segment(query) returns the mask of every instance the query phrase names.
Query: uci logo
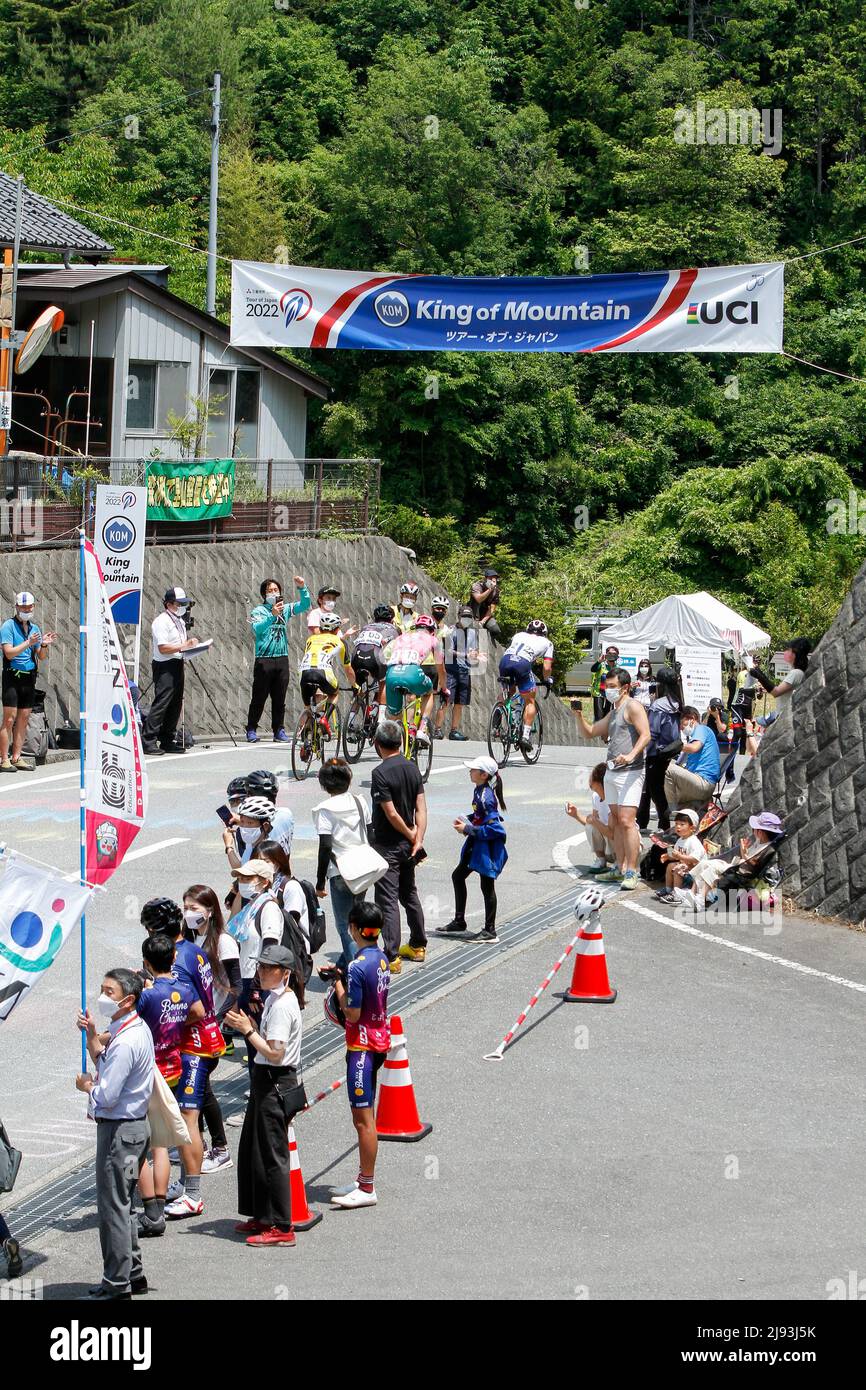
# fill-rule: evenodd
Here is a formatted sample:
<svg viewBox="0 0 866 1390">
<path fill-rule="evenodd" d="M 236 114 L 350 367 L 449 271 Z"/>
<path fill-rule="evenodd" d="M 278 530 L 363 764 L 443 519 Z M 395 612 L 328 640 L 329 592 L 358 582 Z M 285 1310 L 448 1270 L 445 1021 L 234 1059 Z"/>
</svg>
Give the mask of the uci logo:
<svg viewBox="0 0 866 1390">
<path fill-rule="evenodd" d="M 735 325 L 758 324 L 759 301 L 733 301 L 726 305 L 720 299 L 713 302 L 690 303 L 688 309 L 687 324 L 702 322 L 711 325 L 721 324 L 723 317 Z"/>
<path fill-rule="evenodd" d="M 121 553 L 131 548 L 135 541 L 136 535 L 135 530 L 131 524 L 122 517 L 112 517 L 105 523 L 102 534 L 104 543 L 109 550 Z"/>
<path fill-rule="evenodd" d="M 131 508 L 135 505 L 135 494 L 129 491 L 122 493 L 121 504 L 124 510 L 127 510 Z"/>
<path fill-rule="evenodd" d="M 389 326 L 401 326 L 407 322 L 410 316 L 409 302 L 401 292 L 391 290 L 379 294 L 375 297 L 373 307 L 377 316 L 382 323 Z"/>
</svg>

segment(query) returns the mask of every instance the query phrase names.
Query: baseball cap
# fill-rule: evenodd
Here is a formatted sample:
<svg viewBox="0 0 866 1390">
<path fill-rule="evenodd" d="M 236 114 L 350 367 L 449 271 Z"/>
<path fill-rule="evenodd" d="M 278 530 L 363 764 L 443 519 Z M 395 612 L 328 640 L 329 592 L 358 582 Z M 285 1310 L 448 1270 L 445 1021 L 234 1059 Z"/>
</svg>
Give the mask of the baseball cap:
<svg viewBox="0 0 866 1390">
<path fill-rule="evenodd" d="M 33 606 L 35 603 L 35 598 L 33 594 L 28 591 L 23 591 L 15 594 L 15 606 L 22 607 Z"/>
<path fill-rule="evenodd" d="M 493 568 L 487 568 L 484 572 L 484 578 L 493 577 L 499 577 L 499 573 L 497 569 Z"/>
<path fill-rule="evenodd" d="M 699 822 L 699 817 L 696 811 L 690 808 L 682 808 L 675 812 L 673 818 L 675 820 L 682 818 L 688 819 L 693 826 L 697 826 Z"/>
<path fill-rule="evenodd" d="M 754 829 L 758 829 L 775 834 L 779 834 L 783 832 L 783 824 L 779 816 L 774 813 L 765 811 L 749 818 L 749 825 Z"/>
<path fill-rule="evenodd" d="M 333 586 L 327 586 L 319 589 L 317 595 L 320 600 L 327 595 L 332 595 L 338 598 L 341 594 L 340 590 Z"/>
<path fill-rule="evenodd" d="M 252 858 L 232 871 L 234 875 L 244 877 L 262 877 L 272 882 L 276 868 L 272 863 L 260 858 Z"/>
<path fill-rule="evenodd" d="M 472 761 L 464 760 L 463 766 L 471 770 L 479 770 L 492 777 L 496 775 L 499 771 L 498 765 L 492 757 L 485 755 L 480 755 Z"/>
<path fill-rule="evenodd" d="M 165 603 L 188 603 L 189 599 L 184 589 L 180 586 L 176 586 L 165 591 L 164 600 Z"/>
<path fill-rule="evenodd" d="M 286 969 L 294 969 L 296 965 L 295 957 L 289 949 L 281 945 L 273 943 L 268 943 L 262 947 L 258 959 L 258 965 L 276 966 Z"/>
</svg>

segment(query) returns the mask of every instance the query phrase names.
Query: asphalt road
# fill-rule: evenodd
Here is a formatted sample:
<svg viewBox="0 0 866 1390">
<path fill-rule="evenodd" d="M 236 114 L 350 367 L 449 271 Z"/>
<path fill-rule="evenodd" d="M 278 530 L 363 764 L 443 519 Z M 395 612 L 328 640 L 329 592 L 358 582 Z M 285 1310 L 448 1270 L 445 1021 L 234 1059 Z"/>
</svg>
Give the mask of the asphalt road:
<svg viewBox="0 0 866 1390">
<path fill-rule="evenodd" d="M 566 797 L 587 798 L 583 768 L 596 759 L 589 750 L 549 749 L 536 769 L 518 766 L 506 777 L 510 860 L 499 886 L 504 946 L 490 949 L 435 939 L 425 966 L 405 967 L 398 988 L 430 990 L 403 1009 L 419 1109 L 434 1131 L 417 1145 L 382 1145 L 377 1176 L 379 1207 L 351 1214 L 327 1209 L 329 1187 L 353 1179 L 357 1158 L 344 1094 L 339 1091 L 296 1122 L 309 1201 L 326 1215 L 291 1251 L 249 1251 L 233 1233 L 236 1172 L 204 1178 L 205 1212 L 144 1247 L 152 1298 L 268 1299 L 357 1297 L 355 1250 L 405 1298 L 826 1299 L 828 1282 L 862 1266 L 864 1117 L 860 1055 L 866 990 L 866 937 L 841 927 L 789 918 L 780 923 L 686 922 L 654 903 L 645 889 L 611 898 L 602 915 L 609 970 L 619 998 L 610 1006 L 564 1005 L 547 992 L 500 1064 L 481 1060 L 500 1040 L 572 935 L 565 839 L 580 830 L 561 813 Z M 31 1277 L 42 1278 L 45 1298 L 72 1297 L 99 1272 L 98 1243 L 85 1169 L 78 1175 L 79 1205 L 34 1191 L 92 1153 L 93 1138 L 74 1090 L 77 959 L 71 942 L 48 980 L 0 1031 L 4 1117 L 27 1155 L 17 1198 Z M 222 853 L 212 811 L 231 772 L 275 759 L 246 749 L 205 752 L 153 768 L 152 819 L 138 848 L 176 842 L 125 865 L 91 918 L 91 993 L 105 964 L 135 961 L 140 935 L 133 909 L 154 891 L 176 894 L 193 878 L 222 882 Z M 75 782 L 43 778 L 2 797 L 4 835 L 23 850 L 74 868 Z M 430 795 L 431 829 L 423 892 L 431 920 L 450 915 L 449 877 L 457 845 L 450 821 L 467 803 L 468 777 L 460 760 L 478 747 L 437 744 Z M 313 786 L 282 789 L 297 819 L 296 871 L 313 867 Z M 310 1095 L 342 1073 L 340 1057 L 331 1055 L 306 1071 Z M 314 998 L 305 1015 L 308 1045 L 334 1046 Z M 241 1068 L 224 1062 L 218 1072 L 230 1109 L 240 1107 Z"/>
</svg>

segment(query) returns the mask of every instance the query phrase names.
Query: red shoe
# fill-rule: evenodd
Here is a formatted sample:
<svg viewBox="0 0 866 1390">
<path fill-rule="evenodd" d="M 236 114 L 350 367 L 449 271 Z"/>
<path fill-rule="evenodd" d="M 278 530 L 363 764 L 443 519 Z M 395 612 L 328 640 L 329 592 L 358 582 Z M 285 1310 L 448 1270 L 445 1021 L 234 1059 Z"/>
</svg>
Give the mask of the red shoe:
<svg viewBox="0 0 866 1390">
<path fill-rule="evenodd" d="M 282 1231 L 276 1226 L 254 1235 L 249 1236 L 246 1241 L 247 1246 L 260 1247 L 282 1245 L 293 1246 L 297 1243 L 294 1230 Z"/>
<path fill-rule="evenodd" d="M 322 716 L 319 721 L 320 730 L 328 740 L 333 735 L 328 721 L 326 717 Z"/>
<path fill-rule="evenodd" d="M 234 1232 L 247 1235 L 252 1234 L 258 1234 L 268 1229 L 264 1224 L 254 1219 L 249 1220 L 239 1223 L 234 1226 Z"/>
</svg>

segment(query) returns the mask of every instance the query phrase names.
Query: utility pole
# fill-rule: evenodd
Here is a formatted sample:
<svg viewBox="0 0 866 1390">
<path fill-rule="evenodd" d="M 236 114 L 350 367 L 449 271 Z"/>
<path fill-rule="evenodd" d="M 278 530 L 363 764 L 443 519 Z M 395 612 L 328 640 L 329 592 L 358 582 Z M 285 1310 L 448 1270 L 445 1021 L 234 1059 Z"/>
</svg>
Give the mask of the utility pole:
<svg viewBox="0 0 866 1390">
<path fill-rule="evenodd" d="M 12 387 L 14 360 L 13 355 L 18 342 L 15 325 L 18 272 L 23 215 L 24 191 L 23 175 L 17 177 L 14 241 L 12 251 L 4 250 L 3 268 L 0 272 L 0 457 L 5 457 L 8 451 L 11 417 Z"/>
<path fill-rule="evenodd" d="M 221 97 L 221 73 L 216 71 L 212 91 L 212 133 L 208 235 L 208 251 L 206 309 L 211 316 L 215 315 L 216 301 L 216 262 L 218 206 L 219 160 Z"/>
</svg>

